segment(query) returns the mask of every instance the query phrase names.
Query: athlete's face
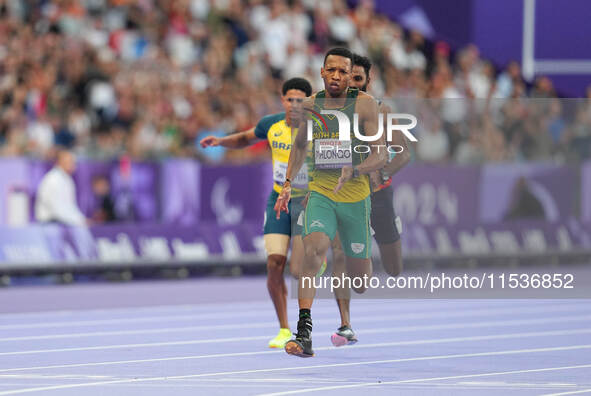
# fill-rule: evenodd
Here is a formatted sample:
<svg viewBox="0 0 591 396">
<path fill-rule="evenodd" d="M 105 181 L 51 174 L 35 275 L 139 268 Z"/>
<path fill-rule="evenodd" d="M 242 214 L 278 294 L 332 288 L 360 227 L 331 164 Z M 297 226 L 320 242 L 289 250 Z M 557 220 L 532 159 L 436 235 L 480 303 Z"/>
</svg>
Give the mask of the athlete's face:
<svg viewBox="0 0 591 396">
<path fill-rule="evenodd" d="M 282 97 L 282 104 L 286 113 L 290 120 L 298 120 L 302 113 L 302 103 L 306 95 L 303 91 L 296 89 L 290 89 Z"/>
<path fill-rule="evenodd" d="M 365 70 L 362 66 L 356 65 L 352 68 L 351 80 L 349 86 L 353 88 L 357 88 L 362 91 L 366 91 L 369 80 L 368 76 L 366 75 Z"/>
<path fill-rule="evenodd" d="M 328 92 L 331 97 L 339 97 L 346 91 L 349 86 L 351 75 L 352 66 L 351 61 L 349 58 L 337 55 L 329 55 L 326 60 L 324 66 L 321 70 L 321 75 L 323 79 L 326 91 Z"/>
</svg>

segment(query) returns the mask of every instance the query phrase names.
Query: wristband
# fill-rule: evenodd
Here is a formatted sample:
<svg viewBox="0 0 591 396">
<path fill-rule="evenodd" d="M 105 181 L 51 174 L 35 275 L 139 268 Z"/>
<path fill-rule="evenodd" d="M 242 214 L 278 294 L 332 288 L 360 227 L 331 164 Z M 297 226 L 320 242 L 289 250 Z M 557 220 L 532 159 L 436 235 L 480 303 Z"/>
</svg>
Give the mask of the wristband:
<svg viewBox="0 0 591 396">
<path fill-rule="evenodd" d="M 352 177 L 355 178 L 359 177 L 360 175 L 358 168 L 354 167 L 353 168 L 353 173 Z"/>
</svg>

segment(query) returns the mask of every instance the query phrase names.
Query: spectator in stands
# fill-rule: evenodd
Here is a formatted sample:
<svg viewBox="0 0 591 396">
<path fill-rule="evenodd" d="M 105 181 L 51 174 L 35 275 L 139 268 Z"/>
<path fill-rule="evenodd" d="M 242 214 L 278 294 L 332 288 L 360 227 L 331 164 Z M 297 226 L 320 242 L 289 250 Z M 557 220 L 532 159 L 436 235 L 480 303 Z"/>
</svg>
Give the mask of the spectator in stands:
<svg viewBox="0 0 591 396">
<path fill-rule="evenodd" d="M 76 160 L 74 155 L 70 151 L 64 150 L 60 150 L 57 156 L 57 160 L 55 165 L 43 178 L 38 188 L 35 206 L 35 220 L 42 223 L 57 223 L 75 226 L 86 226 L 87 220 L 79 208 L 76 199 L 76 187 L 72 175 L 76 167 Z"/>
<path fill-rule="evenodd" d="M 569 131 L 570 141 L 569 154 L 573 155 L 575 160 L 581 160 L 587 158 L 591 155 L 591 101 L 588 98 L 580 103 L 576 112 L 575 120 Z M 589 89 L 588 87 L 588 93 L 591 93 Z"/>
<path fill-rule="evenodd" d="M 550 135 L 543 127 L 541 119 L 533 117 L 527 117 L 523 125 L 522 138 L 520 148 L 524 158 L 529 161 L 541 161 L 550 157 L 553 145 Z"/>
<path fill-rule="evenodd" d="M 10 129 L 6 132 L 5 138 L 1 147 L 0 148 L 0 156 L 4 157 L 13 156 L 17 156 L 22 155 L 27 142 L 27 138 L 25 133 L 21 130 L 15 127 Z"/>
<path fill-rule="evenodd" d="M 521 74 L 519 63 L 515 61 L 511 61 L 507 66 L 504 72 L 499 75 L 496 86 L 495 97 L 502 98 L 507 98 L 511 96 L 514 91 L 514 85 L 522 83 Z"/>
<path fill-rule="evenodd" d="M 27 133 L 29 146 L 28 149 L 33 153 L 42 158 L 49 158 L 53 148 L 54 142 L 54 131 L 51 123 L 46 115 L 42 115 L 37 121 L 30 123 L 27 129 Z"/>
<path fill-rule="evenodd" d="M 568 135 L 565 133 L 566 129 L 566 122 L 563 116 L 562 105 L 559 99 L 553 99 L 549 105 L 549 111 L 544 119 L 546 128 L 552 139 L 553 143 L 557 145 L 562 144 L 568 144 Z"/>
<path fill-rule="evenodd" d="M 94 178 L 92 184 L 93 193 L 95 194 L 96 207 L 92 215 L 93 222 L 98 223 L 102 223 L 111 222 L 116 220 L 115 205 L 110 193 L 111 193 L 111 188 L 109 180 L 105 176 L 101 175 Z"/>
<path fill-rule="evenodd" d="M 536 79 L 530 95 L 531 97 L 536 98 L 551 98 L 556 97 L 556 93 L 554 89 L 552 81 L 546 76 L 541 76 Z"/>
<path fill-rule="evenodd" d="M 470 131 L 467 139 L 461 142 L 458 146 L 454 154 L 455 162 L 462 165 L 483 163 L 484 157 L 484 152 L 482 132 L 482 125 L 479 119 L 473 119 L 470 123 Z"/>
<path fill-rule="evenodd" d="M 496 126 L 489 115 L 485 114 L 482 117 L 482 140 L 481 142 L 484 149 L 484 161 L 491 162 L 498 162 L 510 159 L 511 153 L 508 148 L 503 132 Z"/>
<path fill-rule="evenodd" d="M 450 146 L 449 139 L 443 128 L 443 124 L 437 116 L 428 117 L 428 121 L 423 122 L 416 147 L 418 157 L 423 161 L 431 163 L 440 163 L 448 158 L 450 151 Z"/>
<path fill-rule="evenodd" d="M 450 67 L 450 56 L 451 52 L 449 44 L 443 41 L 437 41 L 434 46 L 433 55 L 430 59 L 428 64 L 427 71 L 428 75 L 432 75 L 434 71 L 443 67 Z"/>
<path fill-rule="evenodd" d="M 349 15 L 348 8 L 343 0 L 333 0 L 333 15 L 329 18 L 328 23 L 330 35 L 332 41 L 332 45 L 339 46 L 350 46 L 356 35 L 356 27 L 352 19 Z"/>
<path fill-rule="evenodd" d="M 328 45 L 343 44 L 372 58 L 372 96 L 389 98 L 393 97 L 442 99 L 441 112 L 450 147 L 449 158 L 455 158 L 454 149 L 471 138 L 466 129 L 469 112 L 486 108 L 497 113 L 493 123 L 504 132 L 507 145 L 515 144 L 513 137 L 524 137 L 526 132 L 513 130 L 508 137 L 502 107 L 505 100 L 512 97 L 556 98 L 552 82 L 541 76 L 529 92 L 523 83 L 519 64 L 513 60 L 496 79 L 493 65 L 481 58 L 478 49 L 471 44 L 454 54 L 451 47 L 443 42 L 434 43 L 432 54 L 425 51 L 431 46 L 418 31 L 406 31 L 386 16 L 376 11 L 375 1 L 251 0 L 130 1 L 124 0 L 46 1 L 0 1 L 0 154 L 5 155 L 29 155 L 53 159 L 57 145 L 69 146 L 79 155 L 107 158 L 120 155 L 124 149 L 138 159 L 175 155 L 200 156 L 194 144 L 195 137 L 211 129 L 226 134 L 255 123 L 261 116 L 278 111 L 280 82 L 292 75 L 306 75 L 318 89 L 322 84 L 318 72 Z M 254 162 L 266 157 L 266 152 L 262 151 L 251 158 Z M 211 125 L 209 114 L 214 114 L 221 124 Z M 473 100 L 490 96 L 501 99 L 491 101 Z M 519 116 L 534 116 L 535 112 L 525 111 Z M 579 146 L 567 145 L 577 152 Z M 586 96 L 591 100 L 591 87 Z"/>
</svg>

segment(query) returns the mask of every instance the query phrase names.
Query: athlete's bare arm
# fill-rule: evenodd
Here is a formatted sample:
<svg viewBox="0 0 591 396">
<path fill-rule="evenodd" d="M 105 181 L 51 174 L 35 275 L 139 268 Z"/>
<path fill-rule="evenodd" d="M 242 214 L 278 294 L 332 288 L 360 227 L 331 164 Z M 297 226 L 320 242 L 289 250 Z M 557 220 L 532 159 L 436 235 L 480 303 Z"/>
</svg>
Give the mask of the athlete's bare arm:
<svg viewBox="0 0 591 396">
<path fill-rule="evenodd" d="M 250 145 L 259 138 L 255 135 L 255 127 L 251 128 L 251 129 L 220 138 L 213 136 L 208 136 L 204 138 L 200 141 L 201 147 L 209 147 L 222 146 L 228 148 L 237 149 L 246 147 Z"/>
<path fill-rule="evenodd" d="M 401 132 L 397 131 L 392 135 L 392 141 L 387 143 L 390 145 L 398 146 L 402 147 L 403 151 L 397 153 L 391 161 L 386 163 L 384 170 L 387 176 L 392 176 L 409 163 L 411 158 L 410 152 L 408 146 L 407 138 Z M 384 116 L 384 123 L 387 124 L 387 114 L 391 112 L 391 108 L 387 104 L 383 103 L 380 106 L 379 110 Z M 384 125 L 384 133 L 386 130 L 386 125 Z"/>
<path fill-rule="evenodd" d="M 315 95 L 304 99 L 303 103 L 302 103 L 304 111 L 302 116 L 297 124 L 294 123 L 294 127 L 297 127 L 298 132 L 292 144 L 286 174 L 286 179 L 291 180 L 299 171 L 304 164 L 307 154 L 307 148 L 308 144 L 307 137 L 307 130 L 306 125 L 309 118 L 307 109 L 312 111 Z M 286 181 L 283 186 L 282 191 L 277 199 L 274 209 L 278 219 L 280 216 L 281 211 L 288 212 L 288 205 L 291 195 L 291 183 Z"/>
<path fill-rule="evenodd" d="M 358 113 L 363 132 L 367 136 L 377 135 L 378 131 L 378 105 L 375 99 L 364 92 L 360 92 L 356 106 L 356 112 Z M 365 160 L 355 167 L 360 175 L 368 174 L 376 170 L 383 168 L 387 161 L 388 157 L 383 135 L 379 139 L 369 144 L 371 150 L 370 154 Z M 350 166 L 344 166 L 342 170 L 341 176 L 334 190 L 335 193 L 341 189 L 345 182 L 349 180 L 353 177 L 354 169 Z"/>
<path fill-rule="evenodd" d="M 314 96 L 306 98 L 303 103 L 303 115 L 300 119 L 298 125 L 298 132 L 294 140 L 290 154 L 286 173 L 286 177 L 290 179 L 296 175 L 304 164 L 307 154 L 308 141 L 307 138 L 307 123 L 309 111 L 313 109 Z"/>
</svg>

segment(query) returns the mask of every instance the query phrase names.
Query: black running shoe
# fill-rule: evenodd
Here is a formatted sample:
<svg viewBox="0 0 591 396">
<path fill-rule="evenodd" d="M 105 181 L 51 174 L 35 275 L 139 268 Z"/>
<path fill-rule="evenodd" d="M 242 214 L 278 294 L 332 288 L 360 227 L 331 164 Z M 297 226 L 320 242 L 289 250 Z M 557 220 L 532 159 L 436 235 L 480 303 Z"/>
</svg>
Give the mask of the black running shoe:
<svg viewBox="0 0 591 396">
<path fill-rule="evenodd" d="M 311 337 L 312 323 L 310 318 L 306 318 L 298 320 L 298 332 L 294 334 L 296 338 L 289 341 L 285 344 L 285 350 L 288 354 L 296 356 L 305 358 L 314 356 Z"/>
<path fill-rule="evenodd" d="M 350 345 L 354 344 L 358 341 L 353 330 L 348 326 L 343 326 L 338 328 L 336 332 L 331 336 L 331 341 L 334 346 L 338 347 L 346 345 Z"/>
</svg>

